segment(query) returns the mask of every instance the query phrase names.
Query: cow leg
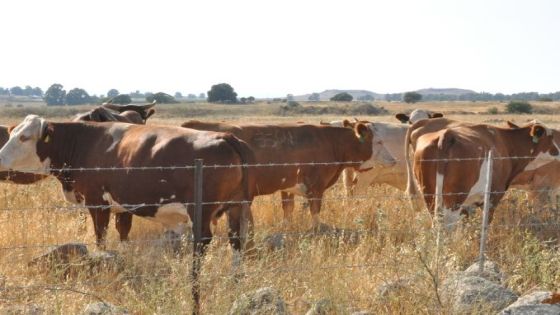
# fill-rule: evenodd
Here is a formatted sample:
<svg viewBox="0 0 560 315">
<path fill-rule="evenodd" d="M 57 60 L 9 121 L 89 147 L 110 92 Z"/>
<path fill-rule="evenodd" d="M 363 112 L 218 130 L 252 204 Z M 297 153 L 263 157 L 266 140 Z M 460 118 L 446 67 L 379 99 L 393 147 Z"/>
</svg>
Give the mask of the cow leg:
<svg viewBox="0 0 560 315">
<path fill-rule="evenodd" d="M 96 245 L 101 248 L 105 248 L 105 240 L 109 223 L 110 217 L 110 211 L 108 207 L 98 208 L 88 208 L 93 221 L 96 238 Z"/>
<path fill-rule="evenodd" d="M 345 187 L 346 197 L 350 197 L 353 196 L 354 192 L 354 188 L 356 175 L 354 170 L 351 168 L 345 168 L 342 173 L 342 177 L 344 186 Z"/>
<path fill-rule="evenodd" d="M 312 227 L 313 229 L 317 229 L 319 228 L 321 224 L 320 220 L 319 215 L 321 208 L 322 198 L 322 194 L 316 194 L 308 198 L 310 205 L 310 210 L 312 218 Z"/>
<path fill-rule="evenodd" d="M 122 213 L 119 213 L 115 214 L 115 226 L 118 232 L 119 232 L 120 240 L 123 241 L 128 241 L 128 236 L 131 229 L 132 219 L 133 214 L 126 212 Z"/>
<path fill-rule="evenodd" d="M 227 216 L 229 229 L 228 234 L 230 244 L 234 250 L 239 252 L 240 250 L 250 251 L 254 249 L 253 239 L 254 231 L 254 220 L 250 208 L 247 204 L 242 206 L 237 206 L 231 207 L 229 211 L 227 211 Z"/>
<path fill-rule="evenodd" d="M 295 200 L 294 202 L 295 195 L 291 193 L 283 191 L 281 192 L 282 204 L 282 205 L 284 217 L 284 222 L 282 223 L 286 224 L 292 221 L 294 209 L 295 207 Z"/>
</svg>

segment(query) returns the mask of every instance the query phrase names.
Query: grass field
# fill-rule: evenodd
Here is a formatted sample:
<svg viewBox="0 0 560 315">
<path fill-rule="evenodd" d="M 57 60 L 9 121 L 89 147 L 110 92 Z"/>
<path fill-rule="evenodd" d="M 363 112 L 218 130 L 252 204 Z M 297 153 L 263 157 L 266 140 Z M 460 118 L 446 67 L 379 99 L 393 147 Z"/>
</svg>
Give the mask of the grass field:
<svg viewBox="0 0 560 315">
<path fill-rule="evenodd" d="M 236 281 L 231 272 L 231 250 L 227 244 L 225 222 L 221 219 L 203 265 L 202 288 L 202 309 L 204 314 L 226 314 L 235 299 L 243 293 L 266 286 L 274 287 L 283 297 L 291 314 L 304 314 L 311 304 L 321 299 L 329 299 L 334 303 L 333 314 L 348 314 L 352 311 L 367 310 L 377 314 L 417 314 L 450 313 L 448 303 L 439 299 L 438 284 L 447 276 L 472 264 L 478 257 L 480 229 L 480 217 L 476 216 L 465 223 L 463 229 L 445 240 L 436 263 L 435 233 L 431 227 L 431 219 L 427 213 L 415 213 L 410 210 L 402 192 L 387 186 L 371 187 L 366 195 L 353 199 L 343 199 L 343 186 L 339 183 L 328 191 L 321 213 L 322 222 L 349 231 L 363 231 L 358 239 L 332 234 L 310 237 L 304 234 L 311 226 L 309 211 L 298 197 L 294 221 L 288 226 L 282 225 L 282 212 L 278 195 L 258 197 L 253 205 L 258 253 L 242 263 L 244 276 Z M 161 242 L 162 228 L 157 224 L 135 217 L 129 244 L 120 244 L 115 228 L 110 227 L 108 249 L 117 251 L 122 260 L 118 269 L 86 271 L 80 270 L 65 275 L 26 266 L 32 258 L 44 252 L 46 246 L 71 242 L 86 242 L 90 251 L 95 251 L 93 228 L 86 210 L 52 209 L 58 206 L 71 206 L 62 199 L 58 182 L 49 178 L 32 186 L 0 183 L 0 305 L 36 303 L 46 309 L 48 314 L 77 314 L 89 303 L 102 300 L 124 307 L 134 314 L 183 314 L 191 310 L 189 275 L 190 264 L 189 253 L 182 258 L 175 257 Z M 507 276 L 506 285 L 519 294 L 535 288 L 557 290 L 560 283 L 560 254 L 557 241 L 560 236 L 560 216 L 556 209 L 530 209 L 522 191 L 511 191 L 501 202 L 490 228 L 487 254 L 490 259 L 496 262 Z M 325 120 L 353 117 L 332 115 L 278 116 L 278 108 L 283 104 L 229 105 L 182 104 L 160 107 L 150 123 L 177 125 L 191 117 L 195 119 L 269 123 L 303 121 L 313 123 Z M 487 109 L 494 106 L 503 111 L 505 103 L 461 102 L 408 104 L 376 102 L 390 112 L 386 115 L 357 117 L 374 121 L 395 122 L 394 113 L 420 107 L 442 112 L 453 119 L 502 125 L 508 120 L 523 122 L 536 118 L 553 128 L 559 128 L 560 120 L 555 114 L 559 103 L 538 103 L 539 115 L 487 115 Z M 66 120 L 86 107 L 68 108 L 0 108 L 3 124 L 16 124 L 28 113 L 38 113 L 54 120 Z M 400 279 L 414 279 L 413 284 L 384 297 L 378 295 L 378 287 Z M 265 237 L 277 232 L 287 232 L 285 249 L 276 251 L 269 250 Z M 317 106 L 344 106 L 348 105 L 322 104 Z"/>
</svg>

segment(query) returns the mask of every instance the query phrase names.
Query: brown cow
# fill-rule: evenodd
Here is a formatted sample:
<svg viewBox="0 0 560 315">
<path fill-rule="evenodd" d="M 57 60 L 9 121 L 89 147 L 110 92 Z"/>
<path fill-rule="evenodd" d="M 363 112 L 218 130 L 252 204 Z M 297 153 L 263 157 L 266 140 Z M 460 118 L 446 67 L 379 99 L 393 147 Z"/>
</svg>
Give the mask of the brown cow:
<svg viewBox="0 0 560 315">
<path fill-rule="evenodd" d="M 542 124 L 532 123 L 519 129 L 501 128 L 483 124 L 467 124 L 440 118 L 421 121 L 411 126 L 405 140 L 406 150 L 412 143 L 414 166 L 408 172 L 410 177 L 414 171 L 414 178 L 409 178 L 409 183 L 413 183 L 415 177 L 423 194 L 427 208 L 433 214 L 436 208 L 443 210 L 443 221 L 446 227 L 452 227 L 462 215 L 468 215 L 471 210 L 482 203 L 488 161 L 486 155 L 491 150 L 494 155 L 490 202 L 490 221 L 494 209 L 516 176 L 525 170 L 543 164 L 543 158 L 559 159 L 559 151 L 553 140 L 551 131 Z M 412 184 L 408 186 L 410 195 L 415 195 L 416 185 Z M 407 164 L 410 168 L 410 162 L 407 157 Z M 520 159 L 507 157 L 525 157 Z"/>
<path fill-rule="evenodd" d="M 358 170 L 366 170 L 381 164 L 392 165 L 396 162 L 384 146 L 374 138 L 372 130 L 367 124 L 357 123 L 353 129 L 328 126 L 301 124 L 260 125 L 256 124 L 234 125 L 230 124 L 195 121 L 189 121 L 182 124 L 182 127 L 191 128 L 202 130 L 225 131 L 232 133 L 249 144 L 255 154 L 256 161 L 261 164 L 276 163 L 287 163 L 292 165 L 283 166 L 255 167 L 254 172 L 256 186 L 254 190 L 257 196 L 271 194 L 277 191 L 282 191 L 282 203 L 285 220 L 289 220 L 294 209 L 293 194 L 297 194 L 308 198 L 313 221 L 313 227 L 317 228 L 320 224 L 318 215 L 321 207 L 321 200 L 325 191 L 336 182 L 343 169 L 351 165 Z M 317 166 L 304 164 L 313 162 L 334 164 Z M 356 163 L 338 164 L 333 162 L 343 163 L 352 162 Z"/>
<path fill-rule="evenodd" d="M 156 112 L 152 107 L 156 105 L 154 103 L 143 105 L 132 105 L 120 106 L 109 104 L 111 109 L 117 111 L 109 110 L 103 107 L 97 107 L 85 113 L 77 115 L 73 121 L 94 121 L 98 122 L 117 121 L 132 123 L 144 124 L 149 117 Z M 4 171 L 0 173 L 0 181 L 5 181 L 17 184 L 33 184 L 49 176 L 46 175 L 34 174 L 15 171 Z M 127 240 L 129 232 L 131 228 L 132 216 L 130 213 L 115 213 L 115 224 L 120 236 L 121 241 Z M 59 181 L 61 182 L 63 194 L 66 200 L 72 203 L 79 204 L 84 203 L 80 196 L 74 192 L 71 181 L 63 179 Z M 0 147 L 4 145 L 9 139 L 8 127 L 0 125 Z M 95 221 L 94 223 L 96 230 L 102 230 L 104 227 L 98 227 Z M 107 103 L 102 106 L 107 106 Z"/>
<path fill-rule="evenodd" d="M 184 166 L 193 165 L 195 159 L 203 159 L 207 165 L 231 165 L 231 167 L 205 169 L 203 173 L 202 239 L 203 246 L 198 246 L 192 255 L 198 256 L 203 254 L 212 237 L 210 222 L 220 211 L 219 202 L 239 202 L 248 207 L 253 198 L 248 168 L 241 165 L 254 163 L 252 152 L 246 144 L 229 134 L 166 126 L 151 126 L 122 123 L 92 123 L 82 122 L 52 123 L 34 115 L 29 115 L 11 132 L 9 140 L 0 150 L 0 169 L 24 170 L 39 174 L 51 174 L 60 179 L 72 179 L 74 191 L 81 195 L 95 220 L 109 222 L 108 208 L 118 209 L 160 222 L 168 229 L 177 232 L 183 231 L 185 221 L 194 216 L 194 192 L 193 169 Z M 242 220 L 230 217 L 230 231 L 238 236 L 242 234 Z M 238 251 L 241 247 L 239 238 L 230 238 L 231 245 Z M 198 305 L 198 285 L 193 285 L 193 292 L 196 305 Z M 198 262 L 193 269 L 193 278 L 198 276 L 200 266 Z M 99 240 L 103 237 L 104 231 L 95 230 Z M 115 172 L 114 167 L 122 169 Z M 100 207 L 106 211 L 97 211 Z"/>
</svg>

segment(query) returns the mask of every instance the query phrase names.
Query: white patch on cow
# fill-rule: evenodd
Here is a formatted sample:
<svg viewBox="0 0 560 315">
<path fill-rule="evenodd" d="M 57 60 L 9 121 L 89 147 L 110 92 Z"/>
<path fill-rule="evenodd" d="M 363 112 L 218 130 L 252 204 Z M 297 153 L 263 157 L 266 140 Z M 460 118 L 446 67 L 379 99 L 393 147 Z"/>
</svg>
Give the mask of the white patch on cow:
<svg viewBox="0 0 560 315">
<path fill-rule="evenodd" d="M 29 115 L 11 132 L 8 140 L 0 150 L 0 169 L 10 169 L 39 174 L 48 174 L 50 166 L 50 159 L 46 159 L 42 162 L 37 153 L 37 143 L 42 140 L 43 131 L 46 125 L 46 121 L 38 116 L 34 115 Z"/>
<path fill-rule="evenodd" d="M 121 141 L 125 133 L 131 125 L 129 124 L 116 124 L 112 126 L 111 126 L 107 132 L 111 135 L 112 139 L 112 143 L 106 151 L 106 152 L 110 152 L 116 149 L 116 148 Z"/>
<path fill-rule="evenodd" d="M 337 127 L 344 127 L 344 121 L 342 120 L 333 120 L 335 121 L 330 121 L 329 124 L 330 126 Z"/>
<path fill-rule="evenodd" d="M 156 213 L 153 219 L 163 225 L 168 229 L 177 229 L 179 225 L 184 225 L 189 219 L 187 209 L 184 204 L 178 203 L 170 203 L 161 206 L 157 209 Z"/>
<path fill-rule="evenodd" d="M 210 132 L 200 132 L 196 134 L 192 140 L 193 148 L 196 150 L 209 147 L 216 146 L 223 142 L 223 139 L 217 138 L 216 138 L 214 134 Z"/>
<path fill-rule="evenodd" d="M 429 113 L 427 110 L 420 109 L 416 109 L 410 114 L 409 119 L 409 123 L 412 124 L 416 123 L 417 121 L 430 118 Z"/>
<path fill-rule="evenodd" d="M 524 171 L 529 171 L 534 170 L 554 161 L 558 159 L 558 157 L 553 156 L 547 151 L 548 152 L 540 153 L 536 156 L 534 160 L 533 160 L 525 167 Z"/>
<path fill-rule="evenodd" d="M 109 203 L 109 204 L 111 207 L 111 212 L 116 213 L 120 213 L 127 212 L 127 210 L 114 200 L 112 196 L 109 192 L 104 192 L 102 196 L 103 200 L 104 200 Z"/>
<path fill-rule="evenodd" d="M 483 202 L 484 198 L 484 192 L 486 184 L 486 180 L 489 162 L 488 158 L 485 158 L 482 163 L 479 170 L 479 176 L 477 181 L 471 188 L 465 200 L 462 205 L 468 207 L 473 205 L 479 203 Z"/>
<path fill-rule="evenodd" d="M 366 125 L 368 125 L 374 136 L 372 138 L 372 154 L 370 158 L 362 163 L 359 167 L 360 170 L 365 170 L 373 168 L 380 165 L 387 166 L 391 166 L 395 165 L 396 161 L 395 159 L 388 150 L 385 146 L 384 142 L 380 138 L 375 136 L 376 134 L 376 130 L 374 124 L 370 123 Z"/>
<path fill-rule="evenodd" d="M 305 184 L 303 183 L 298 183 L 294 186 L 290 187 L 286 189 L 283 190 L 291 193 L 302 196 L 306 196 L 308 190 Z"/>
<path fill-rule="evenodd" d="M 283 183 L 287 182 L 286 181 L 286 178 L 282 178 L 281 181 Z"/>
</svg>

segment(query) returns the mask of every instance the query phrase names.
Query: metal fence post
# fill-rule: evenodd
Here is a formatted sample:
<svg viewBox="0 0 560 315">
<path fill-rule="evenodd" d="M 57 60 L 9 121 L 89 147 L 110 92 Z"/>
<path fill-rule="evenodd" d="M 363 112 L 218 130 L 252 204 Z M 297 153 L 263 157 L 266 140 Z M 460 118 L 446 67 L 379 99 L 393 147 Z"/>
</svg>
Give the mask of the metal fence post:
<svg viewBox="0 0 560 315">
<path fill-rule="evenodd" d="M 483 214 L 481 232 L 480 244 L 479 263 L 479 272 L 484 272 L 485 252 L 486 242 L 488 231 L 489 212 L 490 204 L 490 198 L 492 186 L 493 155 L 491 150 L 489 150 L 487 159 L 488 163 L 486 173 L 486 184 L 485 186 L 484 197 Z"/>
<path fill-rule="evenodd" d="M 203 159 L 195 159 L 194 180 L 194 205 L 195 203 L 194 212 L 193 226 L 194 240 L 194 246 L 193 250 L 196 251 L 202 240 L 202 210 L 203 176 Z"/>
</svg>

